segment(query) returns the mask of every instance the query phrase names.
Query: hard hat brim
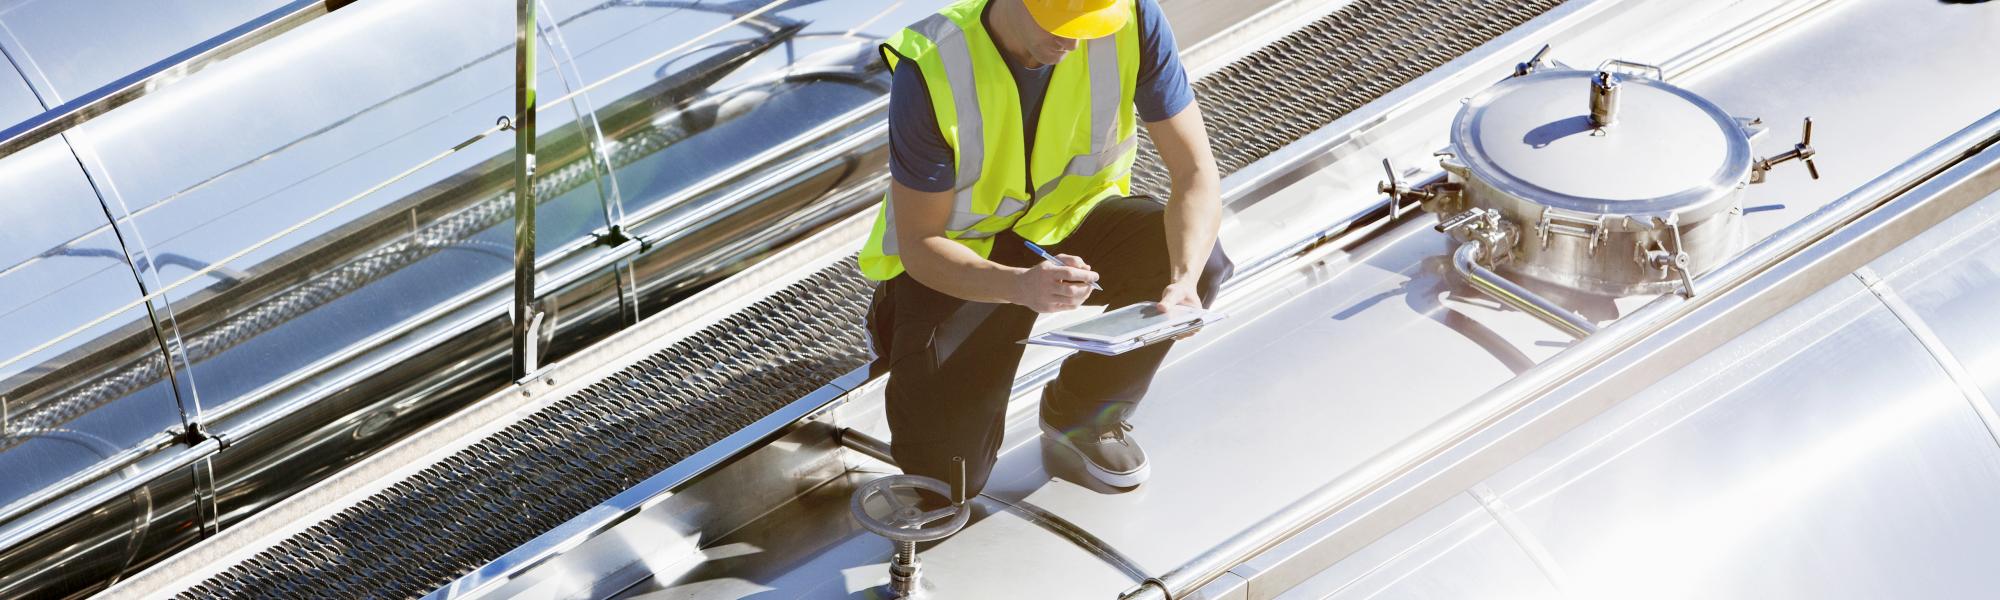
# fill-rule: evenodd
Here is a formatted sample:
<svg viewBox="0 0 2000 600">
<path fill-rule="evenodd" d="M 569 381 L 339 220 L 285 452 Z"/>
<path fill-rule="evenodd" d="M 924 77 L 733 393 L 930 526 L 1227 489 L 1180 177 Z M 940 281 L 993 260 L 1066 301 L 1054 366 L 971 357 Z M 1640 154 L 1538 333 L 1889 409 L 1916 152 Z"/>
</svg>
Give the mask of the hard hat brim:
<svg viewBox="0 0 2000 600">
<path fill-rule="evenodd" d="M 1029 5 L 1029 11 L 1039 25 L 1052 34 L 1060 37 L 1082 40 L 1093 39 L 1112 35 L 1124 27 L 1131 18 L 1132 12 L 1130 4 L 1124 0 L 1120 0 L 1105 8 L 1092 11 L 1076 12 L 1056 10 Z"/>
</svg>

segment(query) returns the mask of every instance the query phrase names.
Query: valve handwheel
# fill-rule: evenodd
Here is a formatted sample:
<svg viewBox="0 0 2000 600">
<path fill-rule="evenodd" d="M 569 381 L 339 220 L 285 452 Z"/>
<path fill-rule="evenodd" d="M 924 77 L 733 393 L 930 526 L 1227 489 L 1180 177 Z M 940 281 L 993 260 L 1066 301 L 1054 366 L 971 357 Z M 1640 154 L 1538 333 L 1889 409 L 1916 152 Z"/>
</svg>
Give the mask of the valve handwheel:
<svg viewBox="0 0 2000 600">
<path fill-rule="evenodd" d="M 934 478 L 914 475 L 894 475 L 880 478 L 863 485 L 853 494 L 850 511 L 863 528 L 893 541 L 914 543 L 942 539 L 959 531 L 969 521 L 970 511 L 964 505 L 955 505 L 926 512 L 910 498 L 896 492 L 923 490 L 932 492 L 942 497 L 950 497 L 950 486 Z M 870 510 L 871 505 L 887 506 L 887 510 Z"/>
</svg>

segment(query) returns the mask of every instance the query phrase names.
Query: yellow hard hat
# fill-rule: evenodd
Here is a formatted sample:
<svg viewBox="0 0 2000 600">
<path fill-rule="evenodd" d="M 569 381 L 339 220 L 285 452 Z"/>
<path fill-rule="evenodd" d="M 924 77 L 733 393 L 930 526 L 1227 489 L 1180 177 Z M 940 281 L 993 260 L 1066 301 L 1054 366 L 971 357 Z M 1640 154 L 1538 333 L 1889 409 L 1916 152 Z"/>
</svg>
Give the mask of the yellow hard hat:
<svg viewBox="0 0 2000 600">
<path fill-rule="evenodd" d="M 1039 25 L 1056 36 L 1074 39 L 1091 39 L 1112 35 L 1124 27 L 1133 13 L 1129 0 L 1024 0 L 1027 8 Z"/>
</svg>

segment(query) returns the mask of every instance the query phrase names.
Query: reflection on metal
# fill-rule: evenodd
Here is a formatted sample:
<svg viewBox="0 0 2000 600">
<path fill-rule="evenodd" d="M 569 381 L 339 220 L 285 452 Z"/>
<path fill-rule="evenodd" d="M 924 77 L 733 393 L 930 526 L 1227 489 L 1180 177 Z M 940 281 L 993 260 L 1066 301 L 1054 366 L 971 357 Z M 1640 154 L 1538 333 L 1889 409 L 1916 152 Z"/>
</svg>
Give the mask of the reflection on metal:
<svg viewBox="0 0 2000 600">
<path fill-rule="evenodd" d="M 5 527 L 0 529 L 0 548 L 13 548 L 73 517 L 84 508 L 76 508 L 53 514 L 35 509 L 63 498 L 68 506 L 94 508 L 146 489 L 147 483 L 176 474 L 215 453 L 220 445 L 217 439 L 211 438 L 172 456 L 165 463 L 148 465 L 141 470 L 131 463 L 105 463 L 93 468 L 89 475 L 94 478 L 102 478 L 116 472 L 127 471 L 134 474 L 118 480 L 111 485 L 98 485 L 76 494 L 76 489 L 84 489 L 83 483 L 78 483 L 75 488 L 61 491 L 74 494 L 65 498 L 63 494 L 39 494 L 28 498 L 17 505 L 23 515 L 7 521 Z M 130 449 L 121 454 L 133 454 Z M 114 464 L 118 468 L 104 469 Z"/>
<path fill-rule="evenodd" d="M 127 541 L 119 575 L 136 562 L 143 543 L 154 518 L 154 504 L 151 489 L 143 485 L 138 485 L 129 490 L 132 515 L 129 528 L 124 534 Z M 12 440 L 16 439 L 39 438 L 67 441 L 107 459 L 121 453 L 123 449 L 116 444 L 90 433 L 69 429 L 0 429 L 0 439 Z M 137 468 L 128 464 L 118 469 L 123 480 L 142 484 L 149 479 Z M 0 410 L 0 424 L 5 422 L 5 412 Z M 0 398 L 0 406 L 4 406 L 4 398 Z M 0 543 L 0 548 L 7 547 Z"/>
<path fill-rule="evenodd" d="M 577 97 L 601 86 L 636 72 L 649 65 L 680 56 L 698 48 L 697 44 L 739 25 L 755 22 L 768 13 L 784 5 L 791 0 L 775 0 L 751 10 L 743 12 L 730 21 L 692 37 L 677 45 L 661 51 L 651 56 L 632 63 L 631 65 L 550 101 L 547 105 L 559 105 L 570 101 Z"/>
<path fill-rule="evenodd" d="M 191 467 L 194 480 L 196 510 L 198 514 L 197 521 L 204 536 L 212 536 L 220 530 L 220 517 L 217 505 L 216 482 L 213 465 L 213 456 L 198 459 Z"/>
<path fill-rule="evenodd" d="M 1493 472 L 1510 463 L 1547 464 L 1549 459 L 1523 461 L 1523 454 L 1616 401 L 1649 389 L 1659 380 L 1696 382 L 1697 378 L 1667 379 L 1679 359 L 1711 350 L 1829 282 L 1851 281 L 1846 272 L 1895 241 L 1905 239 L 2000 186 L 2000 157 L 1987 147 L 2000 140 L 2000 113 L 1993 114 L 1767 240 L 1791 247 L 1782 260 L 1723 286 L 1709 283 L 1703 296 L 1692 299 L 1668 294 L 1525 374 L 1510 381 L 1404 443 L 1386 457 L 1403 462 L 1384 477 L 1351 496 L 1323 498 L 1320 536 L 1308 551 L 1321 568 L 1349 555 L 1357 542 L 1374 539 L 1357 523 L 1371 519 L 1364 511 L 1416 502 L 1426 494 L 1452 490 L 1450 482 Z M 1891 423 L 1913 424 L 1899 418 L 1861 418 L 1853 435 L 1829 443 L 1840 451 L 1807 451 L 1799 456 L 1853 455 L 1856 441 L 1878 444 L 1900 437 Z M 1870 369 L 1859 365 L 1840 372 L 1895 389 L 1925 388 L 1916 377 L 1860 377 Z M 1795 383 L 1774 389 L 1746 392 L 1746 396 L 1782 400 L 1799 399 Z M 1576 358 L 1588 360 L 1587 366 L 1559 381 L 1543 379 Z M 1763 492 L 1747 492 L 1738 504 L 1767 505 Z M 1877 361 L 1872 354 L 1833 349 L 1831 354 L 1856 356 L 1862 364 Z M 1875 402 L 1879 396 L 1865 392 L 1845 395 L 1829 390 L 1831 396 Z M 1514 386 L 1529 382 L 1548 384 L 1525 398 Z M 1746 264 L 1732 261 L 1708 277 L 1730 274 Z M 1889 354 L 1907 366 L 1907 357 L 1874 344 L 1863 345 Z M 1586 436 L 1567 448 L 1596 443 L 1597 438 Z M 1652 329 L 1646 337 L 1626 337 L 1641 327 Z M 1781 422 L 1786 419 L 1731 419 L 1742 422 Z M 1982 155 L 1967 157 L 1966 149 L 1988 148 Z M 1686 311 L 1661 318 L 1666 306 Z M 1782 336 L 1809 345 L 1811 336 Z M 1603 346 L 1615 339 L 1625 344 L 1612 351 Z M 1991 444 L 1991 434 L 1980 427 L 1984 443 Z M 1798 472 L 1778 466 L 1773 473 Z M 1832 475 L 1815 465 L 1814 473 Z M 1696 395 L 1705 400 L 1721 393 Z M 1757 258 L 1755 248 L 1743 258 Z M 1777 375 L 1777 382 L 1797 379 Z M 1734 365 L 1739 355 L 1726 355 Z"/>
<path fill-rule="evenodd" d="M 882 179 L 857 164 L 879 162 L 883 82 L 878 66 L 810 51 L 837 44 L 796 39 L 806 22 L 781 16 L 785 2 L 696 9 L 723 15 L 698 26 L 705 32 L 643 47 L 643 57 L 594 50 L 643 85 L 601 110 L 578 107 L 611 136 L 598 153 L 579 149 L 582 127 L 550 112 L 532 194 L 547 222 L 551 198 L 594 183 L 606 163 L 640 182 L 659 178 L 634 172 L 633 164 L 663 155 L 760 153 L 759 163 L 713 179 L 705 169 L 688 169 L 692 184 L 649 189 L 625 202 L 643 211 L 625 222 L 674 242 L 590 248 L 593 239 L 543 236 L 536 347 L 557 357 L 643 316 L 874 199 Z M 191 466 L 214 454 L 198 491 L 169 486 L 175 503 L 196 499 L 205 512 L 182 531 L 214 531 L 308 485 L 316 478 L 482 395 L 508 373 L 507 279 L 479 283 L 295 370 L 205 396 L 209 410 L 175 431 L 219 430 L 240 450 L 216 456 L 220 439 L 171 448 L 175 435 L 161 433 L 0 508 L 0 589 L 63 591 L 103 582 L 71 556 L 28 557 L 8 550 L 106 527 L 105 504 L 161 481 L 190 482 Z M 191 272 L 120 307 L 172 300 L 186 339 L 168 333 L 168 346 L 214 378 L 243 377 L 220 366 L 311 333 L 309 322 L 410 285 L 391 276 L 451 250 L 511 250 L 503 238 L 484 234 L 504 223 L 517 204 L 496 178 L 512 163 L 494 157 L 461 173 L 430 173 L 452 153 L 473 150 L 500 128 L 495 125 L 404 171 L 359 191 L 344 188 L 331 206 L 315 197 L 294 203 L 307 219 L 247 226 L 248 246 L 168 252 L 189 262 L 153 261 Z M 120 412 L 120 401 L 168 378 L 168 364 L 158 349 L 131 359 L 89 355 L 52 374 L 32 371 L 6 382 L 6 427 L 13 431 Z M 214 175 L 190 174 L 193 185 L 136 209 L 133 219 L 205 219 L 194 202 L 172 202 L 270 175 L 240 176 L 313 150 L 312 144 L 436 109 L 441 80 L 474 65 L 453 63 L 417 86 L 311 131 L 257 149 Z M 0 369 L 28 369 L 45 354 L 104 346 L 96 330 L 133 317 L 91 313 L 61 335 L 24 341 Z M 358 219 L 353 214 L 382 202 L 364 197 L 412 183 L 429 185 Z M 564 99 L 583 100 L 585 91 L 629 89 L 614 77 L 579 82 Z M 193 540 L 154 535 L 144 556 L 152 560 Z M 308 38 L 349 33 L 336 20 L 295 34 Z M 800 123 L 769 134 L 755 128 L 763 120 Z M 223 89 L 206 70 L 188 88 Z M 101 544 L 59 544 L 78 557 L 91 554 Z M 361 4 L 349 9 L 359 19 L 391 8 Z M 665 78 L 655 81 L 639 71 L 663 59 Z M 818 23 L 859 31 L 850 21 L 817 16 Z M 268 58 L 255 51 L 241 54 L 231 67 Z M 643 4 L 613 2 L 591 10 L 630 10 Z M 163 100 L 129 108 L 158 115 Z M 374 158 L 381 146 L 338 159 Z M 397 68 L 440 68 L 417 59 Z M 0 443 L 0 453 L 19 444 L 12 436 Z M 720 35 L 731 38 L 708 46 L 698 41 Z M 413 307 L 389 305 L 383 313 L 411 311 Z M 676 60 L 698 50 L 700 61 Z M 141 475 L 117 478 L 128 467 Z"/>
<path fill-rule="evenodd" d="M 188 344 L 192 361 L 199 362 L 220 353 L 423 258 L 438 249 L 462 243 L 472 235 L 504 220 L 513 204 L 511 195 L 501 195 L 469 206 L 401 239 L 335 266 L 227 318 L 223 323 L 193 332 Z M 35 427 L 63 423 L 165 377 L 168 364 L 160 355 L 148 355 L 137 363 L 117 370 L 115 376 L 99 377 L 58 400 L 38 403 L 24 413 L 17 423 Z M 572 162 L 538 179 L 537 197 L 552 197 L 582 184 L 589 171 L 582 162 Z M 623 143 L 614 159 L 623 165 L 694 133 L 689 130 L 678 130 L 669 137 L 653 134 Z M 95 325 L 102 318 L 21 354 L 24 358 Z M 233 403 L 211 412 L 210 419 L 227 418 L 245 407 L 245 403 Z M 461 150 L 484 138 L 490 131 L 453 146 L 453 151 Z M 215 264 L 196 270 L 195 276 L 217 272 L 224 265 Z M 85 477 L 52 492 L 59 493 L 96 477 Z M 21 503 L 5 511 L 14 515 L 33 506 Z M 344 203 L 324 211 L 321 216 L 344 207 Z M 287 234 L 282 232 L 265 240 L 266 244 Z M 348 203 L 367 195 L 368 191 L 348 199 Z M 495 132 L 506 123 L 495 125 Z M 104 473 L 115 468 L 98 469 Z"/>
<path fill-rule="evenodd" d="M 386 247 L 371 255 L 354 258 L 340 269 L 361 272 L 346 276 L 325 275 L 314 278 L 320 285 L 302 286 L 291 295 L 323 299 L 329 297 L 329 285 L 338 290 L 350 290 L 380 274 L 413 262 L 441 240 L 459 240 L 504 219 L 514 204 L 510 195 L 462 209 L 455 219 L 443 219 L 412 238 L 418 248 Z M 513 128 L 511 119 L 506 119 L 415 166 L 300 222 L 141 298 L 0 363 L 2 369 L 106 322 L 118 314 L 170 292 L 190 282 L 228 268 L 228 264 L 316 222 L 499 131 Z M 240 319 L 261 324 L 249 330 L 237 327 L 199 333 L 189 346 L 195 348 L 194 363 L 205 357 L 201 351 L 218 352 L 277 322 L 316 306 L 275 300 L 265 303 L 258 319 Z M 644 131 L 642 136 L 621 140 L 612 161 L 620 167 L 695 133 L 681 126 Z M 550 197 L 572 189 L 584 182 L 591 172 L 587 163 L 570 162 L 541 178 L 536 197 Z M 129 383 L 90 393 L 81 401 L 85 408 L 128 392 L 136 384 L 154 381 L 159 376 L 147 374 L 164 367 L 163 361 L 143 363 Z M 695 42 L 727 29 L 722 26 L 654 57 L 668 56 L 685 50 Z M 724 97 L 718 96 L 680 112 L 698 111 L 705 105 L 712 110 Z M 744 50 L 761 51 L 783 36 L 772 36 Z M 75 415 L 73 411 L 66 411 L 49 420 L 60 423 Z M 542 107 L 561 104 L 584 90 L 578 90 Z M 775 3 L 732 22 L 740 22 L 773 7 Z M 737 65 L 726 62 L 718 65 L 724 74 Z M 804 144 L 814 141 L 805 135 L 795 143 Z M 56 406 L 75 406 L 76 402 L 60 402 Z M 701 68 L 703 77 L 718 77 Z"/>
<path fill-rule="evenodd" d="M 2000 444 L 2000 414 L 1996 414 L 1994 405 L 1979 386 L 1979 379 L 1972 374 L 1915 309 L 1909 305 L 1890 283 L 1884 280 L 1872 269 L 1864 267 L 1855 271 L 1853 276 L 1859 281 L 1907 328 L 1959 389 L 1969 406 L 1996 441 Z"/>
<path fill-rule="evenodd" d="M 1510 538 L 1527 555 L 1540 573 L 1558 593 L 1558 597 L 1569 597 L 1563 593 L 1573 587 L 1561 564 L 1551 554 L 1548 549 L 1535 533 L 1533 529 L 1523 522 L 1515 508 L 1492 489 L 1484 485 L 1477 485 L 1467 491 Z"/>
<path fill-rule="evenodd" d="M 286 227 L 267 237 L 159 289 L 151 292 L 95 319 L 41 343 L 0 363 L 0 369 L 6 368 L 107 322 L 124 312 L 161 298 L 184 285 L 207 277 L 229 264 L 320 221 L 333 214 L 452 155 L 480 139 L 499 131 L 497 124 L 450 149 L 440 152 L 397 174 L 326 208 L 299 222 Z"/>
<path fill-rule="evenodd" d="M 1801 293 L 1795 304 L 1743 323 L 1717 310 L 1678 324 L 1689 337 L 1723 337 L 1684 365 L 1636 365 L 1641 389 L 1473 485 L 1503 496 L 1573 576 L 1572 597 L 1757 596 L 1768 590 L 1813 597 L 1954 597 L 1992 588 L 1993 574 L 1980 568 L 1945 568 L 1919 581 L 1887 575 L 1964 556 L 1992 555 L 1999 524 L 1985 508 L 2000 490 L 2000 453 L 1962 385 L 1922 319 L 1874 271 L 1893 256 L 1950 254 L 1955 236 L 1991 233 L 1991 221 L 1973 230 L 1959 226 L 2000 209 L 2000 164 L 1990 151 L 1859 221 L 1793 261 L 1763 274 L 1728 303 L 1765 304 Z M 1411 559 L 1435 553 L 1439 540 L 1417 540 L 1441 514 L 1433 511 L 1355 553 L 1343 570 L 1371 574 L 1312 585 L 1316 598 L 1404 597 L 1446 582 L 1473 588 L 1497 584 L 1500 574 L 1450 572 Z M 1802 276 L 1820 265 L 1870 261 L 1849 275 Z M 1557 395 L 1570 402 L 1585 401 L 1587 389 L 1572 388 Z M 1374 583 L 1374 572 L 1395 573 L 1396 582 Z M 1467 560 L 1492 561 L 1495 553 L 1481 549 Z M 1952 257 L 1928 267 L 1965 268 Z M 1846 526 L 1861 523 L 1893 523 L 1895 527 Z"/>
<path fill-rule="evenodd" d="M 94 118 L 190 76 L 215 63 L 233 56 L 328 13 L 340 3 L 335 0 L 298 0 L 160 61 L 27 120 L 0 131 L 0 160 L 10 156 L 38 142 L 53 137 Z"/>
<path fill-rule="evenodd" d="M 181 431 L 192 432 L 199 417 L 200 408 L 191 396 L 192 392 L 183 387 L 181 378 L 177 377 L 173 358 L 177 356 L 159 307 L 155 305 L 153 295 L 146 293 L 149 288 L 143 272 L 135 268 L 131 272 L 137 289 L 143 297 L 136 304 L 143 304 L 154 342 L 161 351 L 158 355 L 147 354 L 148 362 L 156 361 L 165 380 L 172 382 L 171 391 L 179 414 Z M 21 354 L 16 358 L 0 364 L 0 369 L 4 369 L 12 363 L 35 354 L 52 345 L 132 308 L 134 304 L 129 304 L 107 314 L 98 321 L 80 328 Z M 98 204 L 107 222 L 115 224 L 118 220 L 102 190 L 104 186 L 87 172 L 84 176 L 98 196 Z M 132 257 L 140 255 L 127 240 L 125 229 L 113 226 L 111 232 L 127 265 L 137 265 Z M 26 423 L 30 427 L 53 428 L 69 420 L 68 419 Z M 0 451 L 13 446 L 14 440 L 0 440 Z M 0 151 L 0 159 L 7 155 Z"/>
<path fill-rule="evenodd" d="M 1113 547 L 1086 528 L 1078 525 L 1059 515 L 1024 500 L 1012 501 L 994 495 L 982 493 L 978 499 L 995 503 L 1032 521 L 1043 529 L 1064 539 L 1087 551 L 1100 560 L 1121 570 L 1135 583 L 1144 582 L 1148 577 L 1146 572 L 1134 559 Z"/>
<path fill-rule="evenodd" d="M 536 166 L 537 61 L 536 56 L 537 35 L 536 0 L 517 0 L 515 71 L 515 121 L 510 127 L 515 130 L 513 214 L 514 218 L 513 291 L 513 377 L 518 380 L 527 377 L 538 369 L 539 357 L 532 341 L 543 316 L 538 309 L 531 317 L 530 312 L 535 301 L 536 254 L 535 246 L 536 198 L 533 182 Z"/>
<path fill-rule="evenodd" d="M 580 105 L 591 105 L 589 94 L 578 94 L 580 102 L 571 104 L 579 124 L 587 138 L 591 160 L 594 165 L 605 230 L 597 235 L 601 244 L 615 246 L 625 241 L 622 231 L 624 221 L 623 204 L 616 180 L 614 166 L 611 162 L 611 142 L 606 138 L 596 112 L 581 110 Z M 575 54 L 570 48 L 557 23 L 536 21 L 540 24 L 538 35 L 551 54 L 558 57 L 556 71 L 567 90 L 582 87 L 586 78 L 578 69 Z M 539 13 L 554 15 L 546 0 L 536 0 Z M 578 16 L 573 16 L 563 21 L 572 23 Z"/>
</svg>

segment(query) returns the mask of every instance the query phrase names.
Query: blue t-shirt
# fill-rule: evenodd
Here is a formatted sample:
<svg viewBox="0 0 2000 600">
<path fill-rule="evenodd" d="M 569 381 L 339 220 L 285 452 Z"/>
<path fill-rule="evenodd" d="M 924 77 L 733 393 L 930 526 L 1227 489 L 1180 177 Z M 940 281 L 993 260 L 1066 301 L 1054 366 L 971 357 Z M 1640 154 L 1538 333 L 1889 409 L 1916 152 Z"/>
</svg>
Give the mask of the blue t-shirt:
<svg viewBox="0 0 2000 600">
<path fill-rule="evenodd" d="M 891 172 L 896 181 L 909 188 L 926 192 L 951 191 L 955 182 L 953 153 L 941 134 L 923 76 L 913 61 L 902 61 L 893 74 L 889 121 Z M 1179 58 L 1176 41 L 1156 0 L 1137 0 L 1137 10 L 1140 63 L 1134 101 L 1141 120 L 1155 123 L 1176 115 L 1193 102 L 1194 94 Z M 1024 123 L 1036 123 L 1053 67 L 1021 68 L 1001 51 L 1014 77 L 1021 100 Z M 1033 148 L 1035 129 L 1031 126 L 1024 132 L 1026 147 Z"/>
</svg>

